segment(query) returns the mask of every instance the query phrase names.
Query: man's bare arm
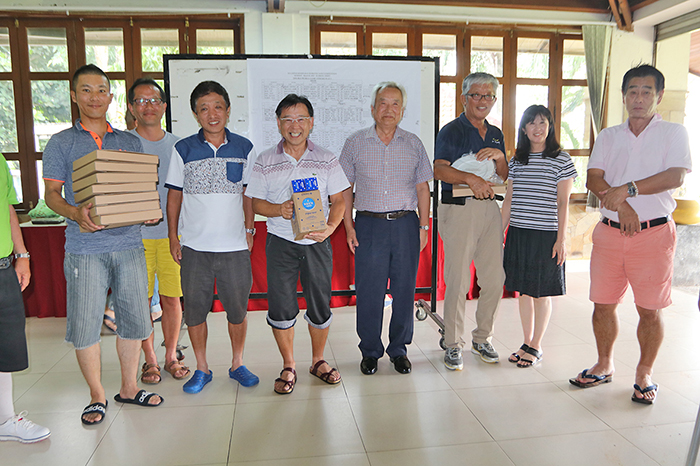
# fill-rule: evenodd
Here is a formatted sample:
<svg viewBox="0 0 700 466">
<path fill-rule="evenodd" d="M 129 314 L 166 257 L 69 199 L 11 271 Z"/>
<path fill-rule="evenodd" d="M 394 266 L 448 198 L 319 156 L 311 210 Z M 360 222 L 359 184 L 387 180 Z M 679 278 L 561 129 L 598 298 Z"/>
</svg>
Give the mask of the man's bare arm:
<svg viewBox="0 0 700 466">
<path fill-rule="evenodd" d="M 9 210 L 11 233 L 11 237 L 13 244 L 13 251 L 15 254 L 28 253 L 27 249 L 24 243 L 18 218 L 15 210 L 13 206 L 9 204 Z M 30 281 L 31 273 L 29 263 L 29 258 L 16 258 L 14 267 L 22 292 L 27 287 Z"/>
<path fill-rule="evenodd" d="M 97 226 L 90 218 L 89 213 L 92 203 L 86 205 L 81 207 L 72 206 L 63 198 L 61 193 L 64 182 L 53 180 L 45 180 L 45 200 L 48 207 L 58 214 L 74 221 L 78 223 L 82 230 L 92 232 L 104 229 L 104 226 Z"/>
<path fill-rule="evenodd" d="M 179 264 L 182 257 L 180 242 L 178 236 L 178 228 L 183 196 L 183 192 L 179 190 L 170 188 L 168 191 L 166 209 L 166 213 L 168 221 L 168 234 L 170 250 L 172 256 L 175 262 Z"/>
</svg>

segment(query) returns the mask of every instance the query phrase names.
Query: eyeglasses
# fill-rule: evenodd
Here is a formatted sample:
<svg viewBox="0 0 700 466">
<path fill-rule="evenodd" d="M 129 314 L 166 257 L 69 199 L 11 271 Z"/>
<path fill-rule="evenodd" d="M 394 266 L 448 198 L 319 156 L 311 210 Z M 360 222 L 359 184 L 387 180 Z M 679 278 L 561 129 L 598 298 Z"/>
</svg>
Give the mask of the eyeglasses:
<svg viewBox="0 0 700 466">
<path fill-rule="evenodd" d="M 140 106 L 143 106 L 149 103 L 155 106 L 163 104 L 163 100 L 159 98 L 154 98 L 148 99 L 142 98 L 138 98 L 133 100 L 133 103 Z"/>
<path fill-rule="evenodd" d="M 472 94 L 467 94 L 465 95 L 476 101 L 480 101 L 483 99 L 487 101 L 488 102 L 494 101 L 496 99 L 496 95 L 491 94 L 487 94 L 471 93 Z"/>
<path fill-rule="evenodd" d="M 283 118 L 279 118 L 280 121 L 287 124 L 296 123 L 300 124 L 306 121 L 311 119 L 311 117 L 306 116 L 304 117 L 299 117 L 295 118 L 287 117 Z"/>
</svg>

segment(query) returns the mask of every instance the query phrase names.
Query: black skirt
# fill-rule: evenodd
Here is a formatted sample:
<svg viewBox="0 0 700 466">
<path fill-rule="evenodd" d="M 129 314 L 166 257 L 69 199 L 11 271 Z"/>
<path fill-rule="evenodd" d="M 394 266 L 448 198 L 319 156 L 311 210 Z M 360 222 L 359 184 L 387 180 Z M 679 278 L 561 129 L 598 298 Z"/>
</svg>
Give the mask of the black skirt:
<svg viewBox="0 0 700 466">
<path fill-rule="evenodd" d="M 550 296 L 557 296 L 566 294 L 565 277 L 565 264 L 558 265 L 556 257 L 552 258 L 552 250 L 557 238 L 557 231 L 550 231 L 526 229 L 510 226 L 507 233 L 504 255 L 504 269 L 506 274 L 505 287 L 508 291 L 515 291 L 536 298 Z"/>
</svg>

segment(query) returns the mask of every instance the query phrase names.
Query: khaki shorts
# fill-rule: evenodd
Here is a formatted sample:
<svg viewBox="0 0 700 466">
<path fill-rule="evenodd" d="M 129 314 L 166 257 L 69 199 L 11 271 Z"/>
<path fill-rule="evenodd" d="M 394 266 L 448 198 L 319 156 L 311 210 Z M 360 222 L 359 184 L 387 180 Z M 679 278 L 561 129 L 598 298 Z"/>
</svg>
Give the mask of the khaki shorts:
<svg viewBox="0 0 700 466">
<path fill-rule="evenodd" d="M 154 291 L 155 274 L 158 278 L 159 294 L 168 297 L 180 297 L 183 295 L 181 286 L 180 267 L 173 259 L 170 250 L 168 237 L 163 239 L 143 239 L 148 277 L 148 289 L 149 297 L 153 297 Z"/>
</svg>

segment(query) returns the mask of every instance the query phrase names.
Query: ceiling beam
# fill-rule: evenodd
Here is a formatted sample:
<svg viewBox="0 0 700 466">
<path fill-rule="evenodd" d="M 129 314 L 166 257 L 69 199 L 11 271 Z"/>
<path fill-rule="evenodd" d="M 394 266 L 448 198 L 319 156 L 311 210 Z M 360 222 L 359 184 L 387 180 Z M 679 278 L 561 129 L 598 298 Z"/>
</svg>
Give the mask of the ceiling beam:
<svg viewBox="0 0 700 466">
<path fill-rule="evenodd" d="M 621 30 L 632 32 L 634 29 L 632 22 L 631 11 L 627 0 L 609 0 L 610 9 L 614 17 L 618 27 Z"/>
<path fill-rule="evenodd" d="M 415 4 L 449 6 L 462 7 L 495 8 L 522 9 L 539 10 L 562 11 L 571 11 L 593 13 L 609 13 L 608 3 L 604 0 L 442 0 L 436 1 L 432 0 L 325 0 L 329 3 L 336 2 L 367 3 L 394 4 Z"/>
</svg>

